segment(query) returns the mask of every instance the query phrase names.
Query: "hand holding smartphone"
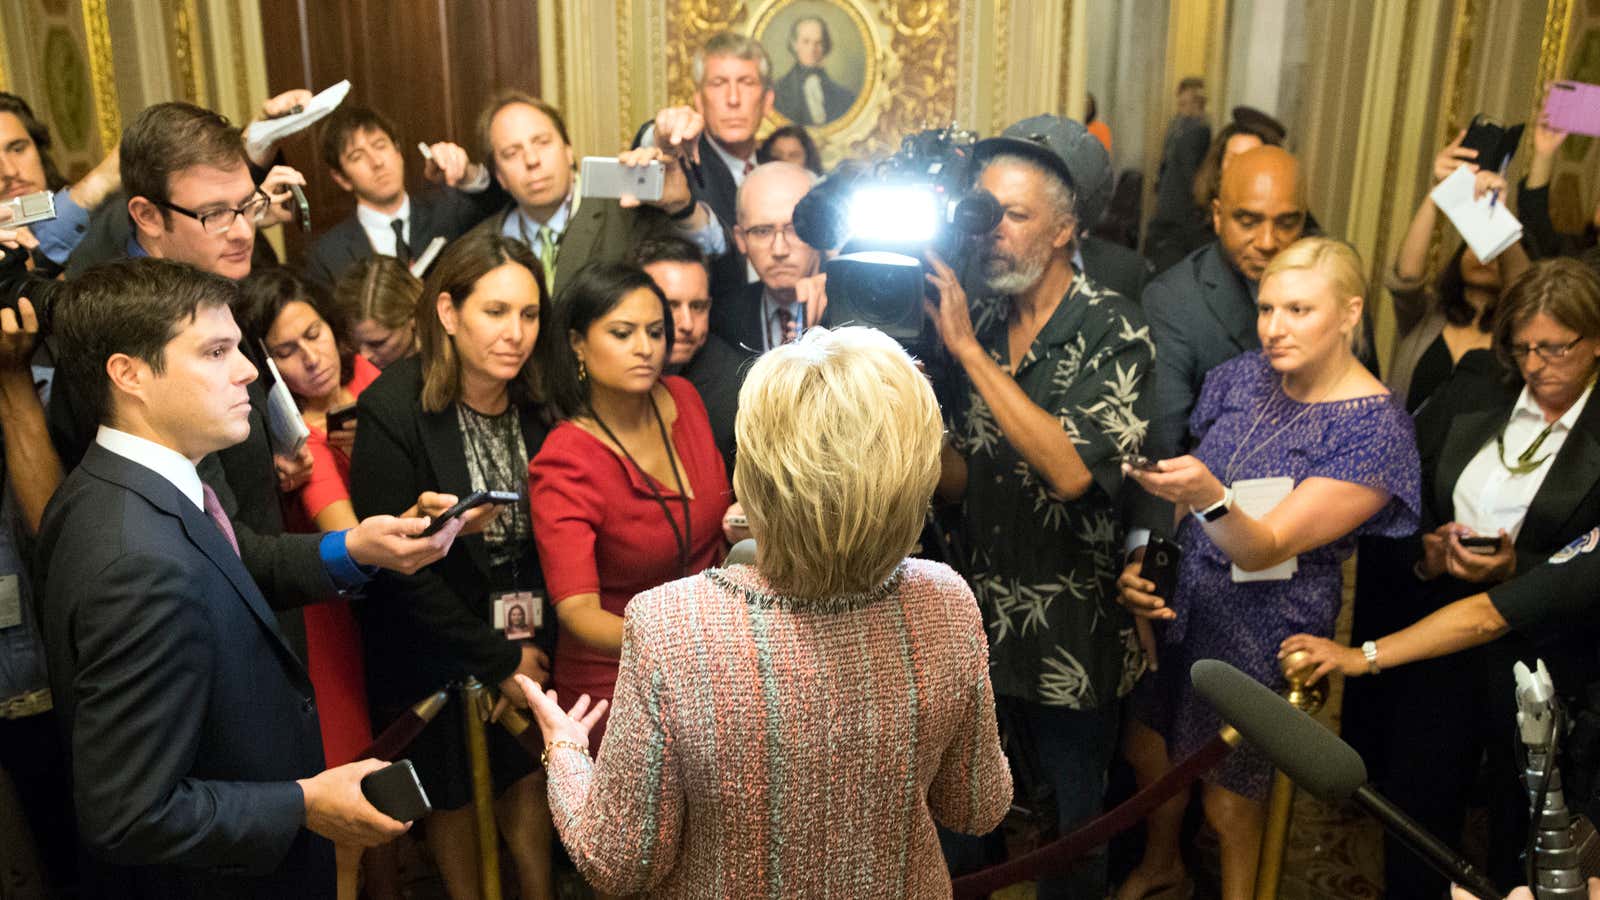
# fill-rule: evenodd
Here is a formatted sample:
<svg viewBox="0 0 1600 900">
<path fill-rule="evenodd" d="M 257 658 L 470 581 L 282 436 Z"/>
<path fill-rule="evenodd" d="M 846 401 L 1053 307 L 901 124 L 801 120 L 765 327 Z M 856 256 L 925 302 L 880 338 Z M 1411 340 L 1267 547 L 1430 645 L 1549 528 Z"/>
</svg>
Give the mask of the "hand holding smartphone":
<svg viewBox="0 0 1600 900">
<path fill-rule="evenodd" d="M 1182 554 L 1181 549 L 1176 543 L 1156 535 L 1151 535 L 1147 544 L 1140 570 L 1140 577 L 1156 585 L 1150 592 L 1170 605 L 1177 584 L 1179 565 Z"/>
<path fill-rule="evenodd" d="M 357 407 L 355 402 L 328 410 L 325 419 L 326 432 L 330 434 L 344 428 L 356 419 Z"/>
<path fill-rule="evenodd" d="M 1499 552 L 1502 546 L 1502 537 L 1498 535 L 1486 535 L 1469 534 L 1457 536 L 1459 543 L 1470 552 L 1480 555 L 1493 555 Z"/>
<path fill-rule="evenodd" d="M 1136 453 L 1125 453 L 1120 456 L 1120 462 L 1140 471 L 1153 472 L 1159 471 L 1158 461 Z"/>
<path fill-rule="evenodd" d="M 399 822 L 413 822 L 426 817 L 432 810 L 431 804 L 410 760 L 404 759 L 368 774 L 361 779 L 360 785 L 362 793 L 369 803 L 380 812 Z"/>
<path fill-rule="evenodd" d="M 434 518 L 427 528 L 421 534 L 424 538 L 436 533 L 451 521 L 469 511 L 485 504 L 506 505 L 517 503 L 521 496 L 515 492 L 495 491 L 474 491 L 447 510 Z"/>
</svg>

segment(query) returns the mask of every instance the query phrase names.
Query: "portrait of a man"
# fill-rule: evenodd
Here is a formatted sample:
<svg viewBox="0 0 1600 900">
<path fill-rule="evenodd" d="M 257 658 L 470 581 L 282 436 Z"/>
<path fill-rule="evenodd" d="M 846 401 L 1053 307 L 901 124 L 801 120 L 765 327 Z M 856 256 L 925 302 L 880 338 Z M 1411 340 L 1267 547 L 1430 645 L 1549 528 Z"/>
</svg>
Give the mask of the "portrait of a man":
<svg viewBox="0 0 1600 900">
<path fill-rule="evenodd" d="M 804 126 L 821 126 L 844 116 L 857 99 L 857 91 L 835 81 L 824 66 L 833 49 L 833 37 L 826 19 L 815 15 L 807 15 L 795 19 L 788 30 L 787 49 L 793 64 L 776 83 L 774 105 L 776 110 L 791 121 Z"/>
</svg>

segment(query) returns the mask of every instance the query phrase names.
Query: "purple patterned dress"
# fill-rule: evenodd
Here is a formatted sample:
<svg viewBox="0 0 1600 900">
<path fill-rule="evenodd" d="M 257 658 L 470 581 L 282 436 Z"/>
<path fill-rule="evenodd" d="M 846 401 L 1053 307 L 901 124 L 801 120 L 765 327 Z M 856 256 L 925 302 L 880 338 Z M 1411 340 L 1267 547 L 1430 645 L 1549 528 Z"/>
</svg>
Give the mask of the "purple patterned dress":
<svg viewBox="0 0 1600 900">
<path fill-rule="evenodd" d="M 1400 537 L 1416 532 L 1419 507 L 1419 463 L 1411 418 L 1387 395 L 1311 404 L 1295 402 L 1279 389 L 1281 379 L 1260 353 L 1249 353 L 1216 367 L 1208 374 L 1189 425 L 1200 441 L 1193 454 L 1223 481 L 1289 476 L 1298 484 L 1309 477 L 1322 477 L 1378 488 L 1391 494 L 1391 502 L 1355 531 L 1327 545 L 1298 555 L 1298 572 L 1288 580 L 1233 583 L 1230 562 L 1192 516 L 1183 518 L 1176 537 L 1183 551 L 1172 622 L 1158 624 L 1160 670 L 1143 680 L 1136 694 L 1136 715 L 1165 736 L 1170 758 L 1176 763 L 1215 736 L 1222 723 L 1208 705 L 1193 694 L 1188 671 L 1195 659 L 1222 659 L 1276 690 L 1285 688 L 1276 654 L 1282 639 L 1299 632 L 1331 637 L 1341 600 L 1341 564 L 1353 551 L 1357 535 Z M 1204 777 L 1243 796 L 1264 799 L 1270 786 L 1271 766 L 1264 757 L 1244 745 Z"/>
</svg>

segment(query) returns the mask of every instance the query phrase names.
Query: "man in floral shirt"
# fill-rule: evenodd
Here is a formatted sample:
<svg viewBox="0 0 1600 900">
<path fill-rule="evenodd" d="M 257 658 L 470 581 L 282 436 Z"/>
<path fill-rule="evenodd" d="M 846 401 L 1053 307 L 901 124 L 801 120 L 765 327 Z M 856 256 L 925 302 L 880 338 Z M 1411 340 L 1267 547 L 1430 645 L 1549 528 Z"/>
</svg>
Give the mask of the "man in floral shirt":
<svg viewBox="0 0 1600 900">
<path fill-rule="evenodd" d="M 990 636 L 991 675 L 1004 720 L 1013 724 L 1013 752 L 1031 753 L 1055 792 L 1062 833 L 1099 811 L 1105 772 L 1116 743 L 1119 698 L 1130 690 L 1143 664 L 1131 621 L 1114 600 L 1123 528 L 1117 518 L 1121 454 L 1139 450 L 1149 424 L 1142 394 L 1152 369 L 1154 346 L 1137 303 L 1092 283 L 1075 263 L 1077 227 L 1073 186 L 1065 161 L 1073 140 L 1095 140 L 1069 120 L 1041 115 L 977 146 L 982 186 L 996 196 L 1004 216 L 982 253 L 982 293 L 971 302 L 951 269 L 934 259 L 929 280 L 938 290 L 940 305 L 930 310 L 942 340 L 966 377 L 967 407 L 955 423 L 940 485 L 942 496 L 963 501 L 967 575 L 983 611 Z M 1104 855 L 1091 856 L 1067 878 L 1040 883 L 1039 897 L 1106 895 Z"/>
</svg>

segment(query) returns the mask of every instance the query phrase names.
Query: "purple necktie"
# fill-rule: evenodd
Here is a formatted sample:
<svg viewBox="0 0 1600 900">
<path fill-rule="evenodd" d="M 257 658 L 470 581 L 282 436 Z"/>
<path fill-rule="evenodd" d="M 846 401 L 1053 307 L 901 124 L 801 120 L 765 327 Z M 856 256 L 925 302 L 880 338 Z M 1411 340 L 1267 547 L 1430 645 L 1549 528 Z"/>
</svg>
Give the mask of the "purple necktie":
<svg viewBox="0 0 1600 900">
<path fill-rule="evenodd" d="M 213 520 L 237 555 L 239 554 L 239 547 L 233 527 L 221 505 L 217 495 L 210 485 L 202 483 L 204 506 L 204 510 L 208 517 Z"/>
</svg>

